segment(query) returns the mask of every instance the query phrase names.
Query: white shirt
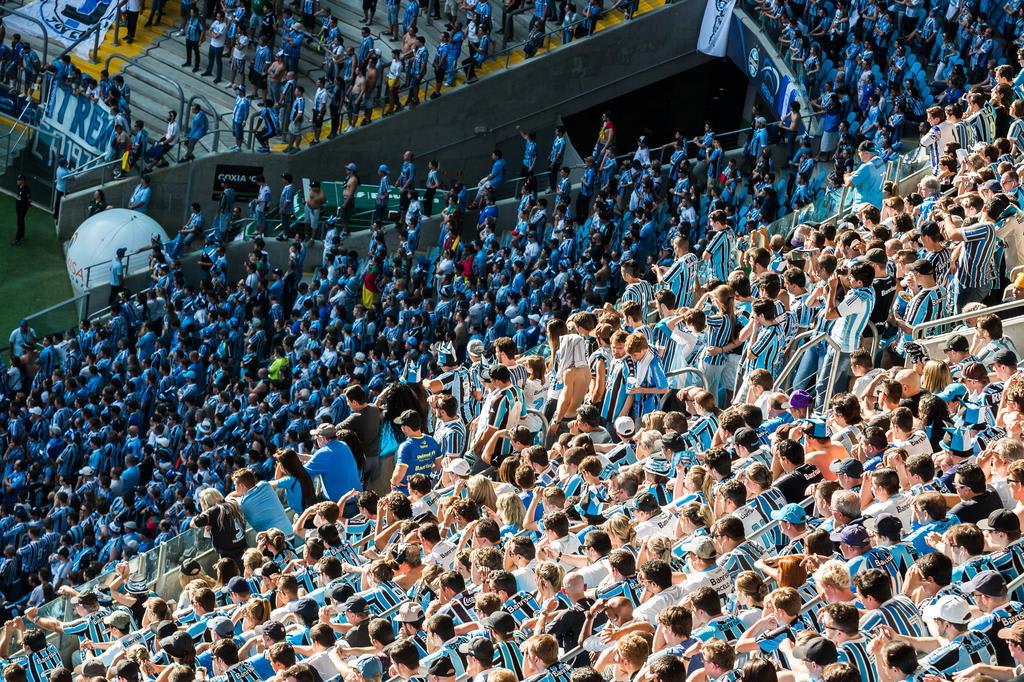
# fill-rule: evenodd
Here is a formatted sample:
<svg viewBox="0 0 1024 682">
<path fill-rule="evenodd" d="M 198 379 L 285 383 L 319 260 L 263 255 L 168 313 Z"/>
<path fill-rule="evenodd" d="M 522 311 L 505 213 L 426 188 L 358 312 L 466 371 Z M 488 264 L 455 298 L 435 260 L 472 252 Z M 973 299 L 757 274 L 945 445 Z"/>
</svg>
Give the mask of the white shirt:
<svg viewBox="0 0 1024 682">
<path fill-rule="evenodd" d="M 680 586 L 682 596 L 687 596 L 703 586 L 711 587 L 723 597 L 730 595 L 733 590 L 733 581 L 723 567 L 717 565 L 707 571 L 691 572 Z"/>
<path fill-rule="evenodd" d="M 224 21 L 216 20 L 211 23 L 209 31 L 210 41 L 210 46 L 220 48 L 224 47 L 226 39 L 226 31 L 227 27 Z"/>
<path fill-rule="evenodd" d="M 250 41 L 247 35 L 240 30 L 236 35 L 232 51 L 232 58 L 238 60 L 242 60 L 246 58 L 247 54 L 247 48 Z"/>
<path fill-rule="evenodd" d="M 171 121 L 168 121 L 164 138 L 166 143 L 171 144 L 175 143 L 179 134 L 179 125 L 176 119 Z"/>
<path fill-rule="evenodd" d="M 575 572 L 582 576 L 586 585 L 587 589 L 595 589 L 610 573 L 610 564 L 609 560 L 606 556 L 597 562 L 578 569 Z"/>
<path fill-rule="evenodd" d="M 659 593 L 636 608 L 633 613 L 635 620 L 644 620 L 653 626 L 657 626 L 657 616 L 663 609 L 676 603 L 682 598 L 683 593 L 680 585 L 674 585 L 673 586 Z"/>
<path fill-rule="evenodd" d="M 431 551 L 425 558 L 425 564 L 437 563 L 448 570 L 452 570 L 455 564 L 456 546 L 444 540 L 442 540 L 433 547 Z"/>
<path fill-rule="evenodd" d="M 537 561 L 533 559 L 530 563 L 523 567 L 515 569 L 512 573 L 516 579 L 519 591 L 536 592 L 537 588 L 536 579 L 534 572 L 537 565 Z"/>
<path fill-rule="evenodd" d="M 907 451 L 908 457 L 917 454 L 931 455 L 933 451 L 930 441 L 924 431 L 918 430 L 912 433 L 907 439 L 902 441 L 892 440 L 891 447 L 902 448 Z"/>
<path fill-rule="evenodd" d="M 908 495 L 904 493 L 899 493 L 884 501 L 875 501 L 863 510 L 863 515 L 869 517 L 876 517 L 882 514 L 890 514 L 898 517 L 902 522 L 905 528 L 910 528 L 912 521 L 912 498 Z"/>
<path fill-rule="evenodd" d="M 316 669 L 323 680 L 328 680 L 337 675 L 338 671 L 331 659 L 327 650 L 313 655 L 303 661 L 305 663 Z"/>
<path fill-rule="evenodd" d="M 674 538 L 675 534 L 675 516 L 666 512 L 663 512 L 653 517 L 636 525 L 636 536 L 638 540 L 642 540 L 657 536 L 662 536 Z"/>
</svg>

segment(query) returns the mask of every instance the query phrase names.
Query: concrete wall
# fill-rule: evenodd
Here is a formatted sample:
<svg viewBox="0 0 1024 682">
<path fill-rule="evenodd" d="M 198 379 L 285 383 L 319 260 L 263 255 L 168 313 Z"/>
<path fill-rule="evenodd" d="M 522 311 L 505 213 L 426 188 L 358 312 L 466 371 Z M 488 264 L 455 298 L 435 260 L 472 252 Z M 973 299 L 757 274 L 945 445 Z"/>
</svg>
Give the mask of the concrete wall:
<svg viewBox="0 0 1024 682">
<path fill-rule="evenodd" d="M 523 144 L 514 127 L 538 130 L 541 150 L 546 150 L 551 130 L 563 115 L 575 113 L 693 67 L 710 59 L 694 52 L 705 0 L 680 0 L 541 57 L 536 65 L 530 60 L 487 77 L 468 87 L 460 88 L 420 107 L 414 114 L 406 111 L 295 155 L 242 153 L 215 155 L 153 173 L 153 198 L 149 213 L 171 233 L 186 220 L 189 200 L 204 202 L 204 208 L 213 209 L 211 194 L 217 164 L 262 166 L 275 191 L 280 187 L 280 174 L 288 170 L 298 178 L 341 179 L 346 162 L 357 162 L 364 182 L 374 182 L 376 165 L 384 161 L 396 172 L 404 149 L 413 149 L 420 158 L 418 180 L 422 182 L 427 158 L 438 158 L 449 176 L 473 185 L 486 173 L 490 163 L 487 151 L 497 145 L 505 152 L 511 177 L 517 174 Z M 91 190 L 72 191 L 64 200 L 57 233 L 66 240 L 85 217 Z M 137 180 L 133 177 L 105 185 L 108 202 L 123 207 Z M 589 148 L 594 140 L 574 140 L 579 149 Z M 95 186 L 95 180 L 85 177 L 78 187 Z"/>
</svg>

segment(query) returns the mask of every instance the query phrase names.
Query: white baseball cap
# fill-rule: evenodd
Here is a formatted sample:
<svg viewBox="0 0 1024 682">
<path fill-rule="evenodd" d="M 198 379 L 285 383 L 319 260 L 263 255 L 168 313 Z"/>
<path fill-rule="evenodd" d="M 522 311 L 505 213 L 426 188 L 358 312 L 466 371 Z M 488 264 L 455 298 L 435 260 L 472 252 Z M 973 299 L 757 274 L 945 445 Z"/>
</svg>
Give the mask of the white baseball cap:
<svg viewBox="0 0 1024 682">
<path fill-rule="evenodd" d="M 465 459 L 460 457 L 452 459 L 444 468 L 443 471 L 462 477 L 469 476 L 471 468 L 469 462 Z"/>
<path fill-rule="evenodd" d="M 956 624 L 967 624 L 972 618 L 970 604 L 962 597 L 955 595 L 946 595 L 923 609 L 923 616 L 927 619 L 939 619 Z"/>
<path fill-rule="evenodd" d="M 632 436 L 635 432 L 635 424 L 633 419 L 628 416 L 621 416 L 614 421 L 614 430 L 620 435 L 624 437 Z"/>
</svg>

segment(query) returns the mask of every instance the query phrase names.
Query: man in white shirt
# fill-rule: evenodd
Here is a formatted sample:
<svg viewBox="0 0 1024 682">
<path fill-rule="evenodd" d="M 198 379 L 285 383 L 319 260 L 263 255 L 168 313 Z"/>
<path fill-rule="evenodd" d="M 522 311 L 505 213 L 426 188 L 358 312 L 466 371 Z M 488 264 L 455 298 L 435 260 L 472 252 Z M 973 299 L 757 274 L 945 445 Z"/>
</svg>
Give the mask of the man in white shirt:
<svg viewBox="0 0 1024 682">
<path fill-rule="evenodd" d="M 907 494 L 900 492 L 899 476 L 895 469 L 884 467 L 871 471 L 867 476 L 866 495 L 862 494 L 862 504 L 867 501 L 875 499 L 863 509 L 863 516 L 875 518 L 883 514 L 890 514 L 899 518 L 905 528 L 911 528 L 913 511 L 911 498 Z"/>
<path fill-rule="evenodd" d="M 653 494 L 645 492 L 636 497 L 636 518 L 638 522 L 636 526 L 636 535 L 638 540 L 645 540 L 656 536 L 675 537 L 676 516 L 662 510 Z"/>
<path fill-rule="evenodd" d="M 213 82 L 216 84 L 221 82 L 223 73 L 223 53 L 226 39 L 227 26 L 223 11 L 218 11 L 207 33 L 209 39 L 208 62 L 206 70 L 202 75 L 207 77 L 213 74 L 213 70 L 216 69 L 216 74 Z"/>
<path fill-rule="evenodd" d="M 686 579 L 679 585 L 681 596 L 689 595 L 701 587 L 708 586 L 715 590 L 723 599 L 731 595 L 733 588 L 733 580 L 725 569 L 717 565 L 717 551 L 710 536 L 703 535 L 691 537 L 681 548 L 686 557 L 688 569 Z"/>
<path fill-rule="evenodd" d="M 638 573 L 640 583 L 644 590 L 644 600 L 633 612 L 634 620 L 645 620 L 653 626 L 657 626 L 657 616 L 666 607 L 678 603 L 682 596 L 681 587 L 672 585 L 672 572 L 671 567 L 667 562 L 660 560 L 653 560 L 643 565 Z"/>
</svg>

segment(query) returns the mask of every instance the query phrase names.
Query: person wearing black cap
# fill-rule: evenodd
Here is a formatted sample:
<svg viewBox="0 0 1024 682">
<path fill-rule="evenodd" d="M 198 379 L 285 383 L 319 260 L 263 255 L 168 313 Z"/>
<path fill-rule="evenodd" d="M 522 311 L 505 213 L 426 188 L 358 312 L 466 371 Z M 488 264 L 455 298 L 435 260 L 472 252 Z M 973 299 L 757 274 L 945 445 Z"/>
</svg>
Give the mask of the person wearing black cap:
<svg viewBox="0 0 1024 682">
<path fill-rule="evenodd" d="M 946 359 L 949 366 L 951 375 L 954 380 L 959 381 L 961 372 L 964 366 L 977 360 L 970 352 L 970 342 L 963 334 L 957 334 L 950 338 L 943 348 Z"/>
<path fill-rule="evenodd" d="M 488 632 L 494 645 L 495 655 L 500 667 L 506 668 L 516 672 L 518 678 L 523 679 L 523 654 L 519 643 L 514 636 L 517 626 L 515 619 L 507 612 L 499 610 L 484 618 L 482 624 Z"/>
<path fill-rule="evenodd" d="M 419 413 L 412 409 L 402 412 L 394 421 L 395 425 L 400 427 L 405 439 L 399 447 L 395 456 L 395 467 L 390 479 L 392 490 L 408 493 L 407 482 L 410 477 L 417 474 L 430 476 L 441 453 L 440 448 L 433 437 L 422 433 L 422 419 Z"/>
<path fill-rule="evenodd" d="M 476 637 L 458 646 L 459 653 L 466 657 L 467 672 L 470 676 L 471 682 L 486 682 L 488 672 L 494 668 L 493 663 L 495 651 L 495 647 L 489 639 L 482 637 Z"/>
<path fill-rule="evenodd" d="M 904 524 L 900 517 L 889 513 L 882 513 L 872 518 L 865 518 L 864 526 L 868 533 L 873 546 L 887 548 L 894 560 L 901 575 L 906 575 L 907 570 L 914 564 L 917 554 L 908 544 L 901 541 Z"/>
<path fill-rule="evenodd" d="M 837 475 L 837 481 L 844 490 L 849 490 L 860 491 L 864 470 L 863 464 L 858 460 L 854 458 L 850 458 L 845 460 L 833 461 L 830 466 L 830 470 Z"/>
<path fill-rule="evenodd" d="M 909 290 L 914 292 L 902 315 L 893 314 L 892 321 L 901 332 L 893 350 L 897 356 L 904 357 L 906 353 L 906 344 L 912 342 L 912 327 L 941 318 L 944 313 L 943 291 L 936 282 L 934 265 L 927 258 L 916 261 L 908 267 Z M 891 307 L 885 309 L 887 315 Z"/>
<path fill-rule="evenodd" d="M 1024 619 L 1024 606 L 1021 602 L 1009 600 L 1006 579 L 996 571 L 987 570 L 980 572 L 961 586 L 964 592 L 973 596 L 982 614 L 969 623 L 969 629 L 984 632 L 995 647 L 997 663 L 1002 666 L 1015 666 L 1007 641 L 999 635 L 1001 631 Z"/>
<path fill-rule="evenodd" d="M 987 545 L 995 550 L 990 557 L 994 569 L 998 571 L 1008 583 L 1020 576 L 1024 560 L 1024 545 L 1021 541 L 1021 527 L 1020 520 L 1014 512 L 1006 509 L 999 509 L 991 513 L 987 519 L 978 522 L 978 527 L 983 531 Z"/>
<path fill-rule="evenodd" d="M 98 594 L 94 591 L 88 590 L 80 593 L 71 600 L 78 618 L 69 622 L 54 617 L 41 617 L 37 618 L 38 608 L 32 607 L 25 610 L 24 616 L 27 621 L 32 622 L 43 630 L 78 636 L 82 640 L 88 640 L 94 642 L 106 642 L 111 640 L 108 628 L 102 622 L 105 612 L 100 607 Z"/>
</svg>

